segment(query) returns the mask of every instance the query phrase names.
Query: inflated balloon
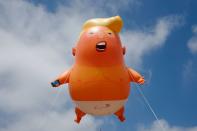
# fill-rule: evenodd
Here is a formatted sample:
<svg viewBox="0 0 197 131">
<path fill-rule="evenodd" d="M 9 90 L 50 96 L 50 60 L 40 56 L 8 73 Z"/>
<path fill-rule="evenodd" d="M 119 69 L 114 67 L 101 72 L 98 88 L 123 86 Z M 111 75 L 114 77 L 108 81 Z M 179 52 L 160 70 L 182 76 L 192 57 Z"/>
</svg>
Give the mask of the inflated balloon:
<svg viewBox="0 0 197 131">
<path fill-rule="evenodd" d="M 89 114 L 98 116 L 115 114 L 119 118 L 120 122 L 125 120 L 124 113 L 124 105 L 128 98 L 130 90 L 130 82 L 135 82 L 140 84 L 144 84 L 144 78 L 138 73 L 134 70 L 126 66 L 123 57 L 127 50 L 122 45 L 118 34 L 121 30 L 123 24 L 122 19 L 118 16 L 114 16 L 116 17 L 91 19 L 84 23 L 82 33 L 81 31 L 80 36 L 75 48 L 73 48 L 72 53 L 75 58 L 75 62 L 71 68 L 71 69 L 65 72 L 58 77 L 55 81 L 51 83 L 53 87 L 57 87 L 68 82 L 69 90 L 72 99 L 76 106 L 75 110 L 76 114 L 75 122 L 79 123 L 81 119 L 85 114 Z"/>
</svg>

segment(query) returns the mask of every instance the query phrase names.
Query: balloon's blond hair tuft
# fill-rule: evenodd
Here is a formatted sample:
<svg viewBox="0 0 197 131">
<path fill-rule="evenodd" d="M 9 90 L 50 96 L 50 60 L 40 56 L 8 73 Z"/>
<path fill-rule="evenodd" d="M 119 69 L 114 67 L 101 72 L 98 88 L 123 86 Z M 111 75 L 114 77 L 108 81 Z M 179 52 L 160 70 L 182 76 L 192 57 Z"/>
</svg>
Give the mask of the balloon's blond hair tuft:
<svg viewBox="0 0 197 131">
<path fill-rule="evenodd" d="M 120 16 L 113 16 L 115 17 L 105 18 L 97 18 L 88 20 L 84 23 L 83 27 L 83 31 L 88 29 L 89 28 L 96 26 L 103 26 L 107 27 L 113 31 L 117 33 L 118 33 L 120 32 L 123 25 L 123 22 Z"/>
</svg>

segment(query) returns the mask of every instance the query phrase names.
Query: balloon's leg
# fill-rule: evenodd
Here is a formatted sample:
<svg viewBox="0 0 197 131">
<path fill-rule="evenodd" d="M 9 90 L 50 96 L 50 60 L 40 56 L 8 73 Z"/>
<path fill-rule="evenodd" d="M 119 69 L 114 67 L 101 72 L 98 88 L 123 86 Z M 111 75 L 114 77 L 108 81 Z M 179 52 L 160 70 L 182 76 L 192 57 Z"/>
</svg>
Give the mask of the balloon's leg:
<svg viewBox="0 0 197 131">
<path fill-rule="evenodd" d="M 121 122 L 123 122 L 125 120 L 124 111 L 124 107 L 120 108 L 117 112 L 113 113 L 118 117 Z"/>
<path fill-rule="evenodd" d="M 76 119 L 74 121 L 79 124 L 81 120 L 81 118 L 85 115 L 87 114 L 83 112 L 78 108 L 76 106 L 75 111 L 76 115 Z"/>
</svg>

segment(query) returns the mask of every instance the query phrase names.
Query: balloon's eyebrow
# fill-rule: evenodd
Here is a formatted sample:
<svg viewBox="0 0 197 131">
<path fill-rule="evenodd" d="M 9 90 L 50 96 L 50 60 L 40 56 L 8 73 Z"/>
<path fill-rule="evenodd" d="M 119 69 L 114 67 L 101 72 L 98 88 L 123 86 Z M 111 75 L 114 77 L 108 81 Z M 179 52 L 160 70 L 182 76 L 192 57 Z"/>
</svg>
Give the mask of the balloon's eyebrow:
<svg viewBox="0 0 197 131">
<path fill-rule="evenodd" d="M 111 30 L 107 30 L 106 33 L 110 34 L 114 34 L 113 33 Z"/>
</svg>

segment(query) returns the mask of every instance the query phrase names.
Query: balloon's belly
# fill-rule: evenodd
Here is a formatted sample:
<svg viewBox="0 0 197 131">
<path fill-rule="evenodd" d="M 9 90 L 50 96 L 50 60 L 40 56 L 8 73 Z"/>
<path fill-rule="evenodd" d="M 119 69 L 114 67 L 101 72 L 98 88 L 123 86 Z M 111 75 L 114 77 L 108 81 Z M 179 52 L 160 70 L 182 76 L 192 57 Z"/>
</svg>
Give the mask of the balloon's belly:
<svg viewBox="0 0 197 131">
<path fill-rule="evenodd" d="M 79 84 L 78 82 L 76 86 L 74 85 L 76 84 L 70 84 L 69 87 L 70 94 L 72 99 L 76 101 L 115 101 L 127 99 L 129 95 L 130 90 L 130 86 L 129 83 L 121 84 L 123 83 L 114 83 L 103 81 L 95 81 L 93 82 L 84 84 L 84 83 Z"/>
<path fill-rule="evenodd" d="M 108 101 L 123 100 L 128 98 L 130 90 L 130 83 L 127 69 L 124 67 L 120 66 L 100 68 L 96 67 L 75 66 L 72 71 L 70 75 L 69 82 L 69 90 L 71 97 L 74 101 Z"/>
<path fill-rule="evenodd" d="M 113 113 L 117 112 L 120 108 L 124 106 L 124 105 L 127 100 L 128 99 L 124 99 L 122 100 L 118 100 L 102 101 L 74 101 L 74 102 L 79 109 L 85 113 L 98 116 L 107 115 L 113 114 Z"/>
</svg>

